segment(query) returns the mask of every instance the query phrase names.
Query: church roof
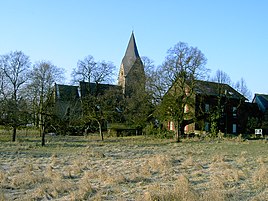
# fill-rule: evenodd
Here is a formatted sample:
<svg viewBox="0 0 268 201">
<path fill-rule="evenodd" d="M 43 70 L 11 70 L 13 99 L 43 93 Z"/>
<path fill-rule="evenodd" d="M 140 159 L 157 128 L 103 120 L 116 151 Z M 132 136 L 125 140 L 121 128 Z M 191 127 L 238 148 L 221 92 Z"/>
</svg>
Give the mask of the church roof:
<svg viewBox="0 0 268 201">
<path fill-rule="evenodd" d="M 117 85 L 106 84 L 102 84 L 90 83 L 81 81 L 80 83 L 80 87 L 81 97 L 84 97 L 88 95 L 94 95 L 99 94 L 97 95 L 102 95 L 106 92 L 111 89 L 121 89 L 121 87 Z"/>
<path fill-rule="evenodd" d="M 55 84 L 55 91 L 56 99 L 61 100 L 67 101 L 71 101 L 74 100 L 79 99 L 79 90 L 78 86 L 66 85 L 59 84 Z"/>
<path fill-rule="evenodd" d="M 98 84 L 98 86 L 94 83 L 82 82 L 82 80 L 79 84 L 80 86 L 67 85 L 57 84 L 55 82 L 55 95 L 57 100 L 68 101 L 72 101 L 77 100 L 88 95 L 96 95 L 94 94 L 102 95 L 107 91 L 110 89 L 121 89 L 120 86 L 116 85 L 106 84 Z"/>
<path fill-rule="evenodd" d="M 136 60 L 140 58 L 137 47 L 135 40 L 134 33 L 132 32 L 127 48 L 124 56 L 122 62 L 124 70 L 124 74 L 127 75 L 130 70 L 136 61 Z"/>
</svg>

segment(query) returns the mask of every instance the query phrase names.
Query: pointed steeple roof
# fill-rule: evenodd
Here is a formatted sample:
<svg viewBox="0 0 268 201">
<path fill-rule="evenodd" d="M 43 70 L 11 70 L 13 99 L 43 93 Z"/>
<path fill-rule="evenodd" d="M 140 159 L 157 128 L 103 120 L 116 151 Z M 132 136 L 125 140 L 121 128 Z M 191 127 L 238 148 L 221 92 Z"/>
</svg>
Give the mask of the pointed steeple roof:
<svg viewBox="0 0 268 201">
<path fill-rule="evenodd" d="M 127 48 L 124 56 L 122 62 L 124 69 L 124 74 L 127 75 L 133 65 L 136 61 L 137 59 L 141 59 L 140 58 L 137 47 L 134 35 L 134 33 L 132 32 Z"/>
</svg>

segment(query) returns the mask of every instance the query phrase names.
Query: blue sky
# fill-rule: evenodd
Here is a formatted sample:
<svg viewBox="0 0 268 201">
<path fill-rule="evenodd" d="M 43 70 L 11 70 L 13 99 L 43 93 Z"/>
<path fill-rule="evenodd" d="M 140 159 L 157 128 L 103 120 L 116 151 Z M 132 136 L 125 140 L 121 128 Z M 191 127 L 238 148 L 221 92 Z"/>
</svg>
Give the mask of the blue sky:
<svg viewBox="0 0 268 201">
<path fill-rule="evenodd" d="M 29 56 L 33 63 L 40 60 L 50 60 L 54 65 L 66 69 L 66 77 L 68 78 L 72 70 L 76 65 L 78 60 L 88 55 L 92 55 L 97 60 L 112 61 L 118 68 L 124 55 L 132 30 L 134 31 L 140 55 L 146 56 L 155 61 L 155 65 L 160 65 L 164 60 L 167 50 L 180 41 L 187 43 L 191 46 L 198 47 L 207 57 L 207 68 L 211 69 L 211 75 L 214 75 L 217 69 L 226 72 L 234 83 L 244 77 L 250 92 L 255 93 L 268 93 L 268 87 L 265 83 L 268 73 L 268 1 L 264 0 L 186 0 L 167 0 L 163 1 L 147 0 L 138 0 L 134 1 L 126 0 L 0 0 L 0 55 L 19 49 Z"/>
</svg>

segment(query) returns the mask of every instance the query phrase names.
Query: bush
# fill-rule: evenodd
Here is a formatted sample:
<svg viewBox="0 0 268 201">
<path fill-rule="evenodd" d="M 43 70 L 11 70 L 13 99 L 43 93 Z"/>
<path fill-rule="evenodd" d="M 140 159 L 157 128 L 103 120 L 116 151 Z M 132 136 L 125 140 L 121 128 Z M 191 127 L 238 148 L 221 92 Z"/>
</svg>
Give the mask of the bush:
<svg viewBox="0 0 268 201">
<path fill-rule="evenodd" d="M 154 124 L 149 124 L 143 129 L 143 133 L 146 135 L 155 135 L 153 136 L 158 135 L 159 131 L 160 130 L 156 128 L 152 125 Z"/>
<path fill-rule="evenodd" d="M 167 130 L 165 129 L 163 130 L 159 128 L 154 127 L 153 124 L 149 124 L 143 129 L 143 133 L 146 135 L 153 136 L 157 138 L 165 138 L 169 139 L 174 138 L 174 131 Z"/>
</svg>

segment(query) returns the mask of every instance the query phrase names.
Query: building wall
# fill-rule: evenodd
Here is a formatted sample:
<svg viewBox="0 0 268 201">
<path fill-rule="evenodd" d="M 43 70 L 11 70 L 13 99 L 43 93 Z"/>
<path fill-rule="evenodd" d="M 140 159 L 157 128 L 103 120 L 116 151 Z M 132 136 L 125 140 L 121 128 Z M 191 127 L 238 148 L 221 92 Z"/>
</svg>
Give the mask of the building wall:
<svg viewBox="0 0 268 201">
<path fill-rule="evenodd" d="M 212 122 L 215 121 L 218 123 L 218 128 L 220 132 L 231 134 L 236 134 L 241 133 L 246 125 L 240 119 L 240 115 L 243 115 L 240 111 L 242 102 L 238 99 L 233 99 L 224 97 L 210 96 L 199 96 L 196 100 L 196 116 L 200 116 L 204 113 L 204 118 L 197 122 L 196 129 L 204 131 L 211 131 Z M 214 121 L 213 119 L 214 116 Z"/>
<path fill-rule="evenodd" d="M 125 93 L 125 76 L 123 62 L 120 67 L 118 79 L 118 85 L 122 87 L 123 93 Z"/>
<path fill-rule="evenodd" d="M 124 94 L 127 96 L 132 96 L 130 95 L 138 91 L 144 91 L 145 89 L 145 75 L 143 65 L 140 59 L 137 59 L 128 73 L 124 78 L 120 78 L 122 81 L 122 87 L 124 90 Z"/>
</svg>

